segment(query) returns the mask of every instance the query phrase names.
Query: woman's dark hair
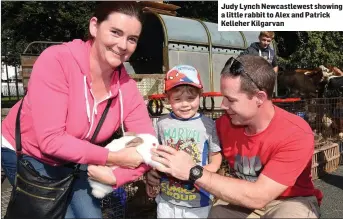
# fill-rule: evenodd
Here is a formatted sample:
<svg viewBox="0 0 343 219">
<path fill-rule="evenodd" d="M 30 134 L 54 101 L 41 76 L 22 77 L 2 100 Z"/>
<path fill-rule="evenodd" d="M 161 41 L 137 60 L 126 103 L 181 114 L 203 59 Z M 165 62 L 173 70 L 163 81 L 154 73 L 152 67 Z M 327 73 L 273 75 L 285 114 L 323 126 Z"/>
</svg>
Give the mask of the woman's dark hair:
<svg viewBox="0 0 343 219">
<path fill-rule="evenodd" d="M 94 17 L 97 17 L 98 21 L 99 24 L 108 18 L 108 17 L 111 13 L 116 12 L 124 14 L 135 17 L 143 24 L 143 14 L 142 9 L 139 3 L 135 1 L 104 1 L 97 4 L 94 14 Z"/>
<path fill-rule="evenodd" d="M 99 24 L 106 20 L 107 20 L 109 15 L 115 12 L 120 13 L 137 18 L 137 19 L 143 26 L 144 20 L 144 18 L 142 9 L 139 3 L 135 1 L 101 1 L 96 4 L 95 9 L 93 16 L 97 18 L 97 23 Z M 89 39 L 93 38 L 89 32 Z"/>
</svg>

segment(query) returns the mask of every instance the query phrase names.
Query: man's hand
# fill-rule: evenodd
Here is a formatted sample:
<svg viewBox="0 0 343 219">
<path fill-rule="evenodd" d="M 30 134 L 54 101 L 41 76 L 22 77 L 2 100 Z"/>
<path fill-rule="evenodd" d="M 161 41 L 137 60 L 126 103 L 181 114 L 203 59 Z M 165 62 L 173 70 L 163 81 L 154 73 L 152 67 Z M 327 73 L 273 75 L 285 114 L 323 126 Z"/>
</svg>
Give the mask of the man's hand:
<svg viewBox="0 0 343 219">
<path fill-rule="evenodd" d="M 106 184 L 111 185 L 115 185 L 116 183 L 116 178 L 112 172 L 112 170 L 111 168 L 106 166 L 88 165 L 88 175 L 90 179 Z"/>
<path fill-rule="evenodd" d="M 154 186 L 159 186 L 160 183 L 160 179 L 161 177 L 157 171 L 153 169 L 151 169 L 147 174 L 147 185 Z"/>
<path fill-rule="evenodd" d="M 190 169 L 195 166 L 195 163 L 190 155 L 183 151 L 178 151 L 173 148 L 168 146 L 160 145 L 157 149 L 153 148 L 152 151 L 153 157 L 152 155 L 152 160 L 159 162 L 165 166 L 157 166 L 156 169 L 162 172 L 167 173 L 168 173 L 174 177 L 181 180 L 188 180 L 189 178 Z"/>
</svg>

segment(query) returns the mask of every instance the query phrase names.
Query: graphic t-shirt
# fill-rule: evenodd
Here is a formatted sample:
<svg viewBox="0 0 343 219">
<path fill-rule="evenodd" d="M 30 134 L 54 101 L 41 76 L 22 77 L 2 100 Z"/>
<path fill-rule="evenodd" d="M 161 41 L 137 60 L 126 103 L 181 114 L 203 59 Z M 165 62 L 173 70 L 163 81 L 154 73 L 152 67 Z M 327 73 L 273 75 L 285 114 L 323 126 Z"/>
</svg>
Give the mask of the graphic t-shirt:
<svg viewBox="0 0 343 219">
<path fill-rule="evenodd" d="M 208 165 L 209 152 L 219 152 L 221 149 L 219 145 L 219 142 L 216 131 L 215 122 L 211 119 L 201 114 L 197 114 L 193 117 L 189 119 L 179 119 L 172 113 L 164 116 L 159 119 L 156 126 L 158 137 L 161 144 L 170 146 L 178 150 L 183 150 L 191 155 L 196 163 L 203 166 Z M 166 175 L 164 174 L 161 179 L 161 198 L 176 205 L 191 207 L 203 207 L 212 204 L 212 200 L 213 196 L 203 189 L 198 190 L 192 183 L 186 181 L 182 181 Z"/>
<path fill-rule="evenodd" d="M 312 181 L 311 172 L 312 157 L 314 152 L 314 135 L 308 123 L 300 117 L 290 113 L 274 105 L 275 109 L 275 113 L 274 117 L 267 128 L 263 131 L 254 135 L 246 135 L 244 127 L 234 126 L 227 115 L 223 116 L 216 121 L 218 136 L 221 143 L 224 156 L 229 165 L 231 174 L 238 178 L 252 182 L 255 182 L 261 173 L 275 181 L 288 187 L 279 197 L 279 199 L 298 196 L 310 196 L 315 195 L 320 203 L 322 196 L 321 192 L 315 189 Z"/>
</svg>

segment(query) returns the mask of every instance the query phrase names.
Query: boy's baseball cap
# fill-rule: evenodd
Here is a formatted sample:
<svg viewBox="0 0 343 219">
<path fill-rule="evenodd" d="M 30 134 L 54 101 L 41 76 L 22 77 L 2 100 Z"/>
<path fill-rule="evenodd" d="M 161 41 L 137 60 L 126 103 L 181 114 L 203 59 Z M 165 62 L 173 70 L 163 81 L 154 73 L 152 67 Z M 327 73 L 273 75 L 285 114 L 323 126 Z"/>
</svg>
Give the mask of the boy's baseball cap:
<svg viewBox="0 0 343 219">
<path fill-rule="evenodd" d="M 177 65 L 171 69 L 166 73 L 165 82 L 165 91 L 167 91 L 179 85 L 189 85 L 202 89 L 203 87 L 200 77 L 200 75 L 197 70 L 193 67 L 188 65 Z"/>
</svg>

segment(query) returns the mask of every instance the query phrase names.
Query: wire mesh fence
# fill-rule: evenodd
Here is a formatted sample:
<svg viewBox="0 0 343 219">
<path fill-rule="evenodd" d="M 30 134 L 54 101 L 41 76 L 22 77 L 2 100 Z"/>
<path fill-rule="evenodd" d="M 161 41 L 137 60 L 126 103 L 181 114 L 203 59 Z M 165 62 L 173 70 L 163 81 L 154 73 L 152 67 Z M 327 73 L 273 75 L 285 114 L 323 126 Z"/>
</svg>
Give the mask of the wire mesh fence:
<svg viewBox="0 0 343 219">
<path fill-rule="evenodd" d="M 275 103 L 275 105 L 301 117 L 308 122 L 314 133 L 317 140 L 320 142 L 320 140 L 327 140 L 340 141 L 343 137 L 343 98 L 342 97 L 338 98 L 317 98 L 305 100 L 300 100 L 295 102 L 279 103 Z"/>
<path fill-rule="evenodd" d="M 153 198 L 149 198 L 146 194 L 145 183 L 145 176 L 142 176 L 141 178 L 134 182 L 128 184 L 116 190 L 102 199 L 101 204 L 104 219 L 135 218 L 156 218 L 156 209 L 157 205 Z"/>
</svg>

